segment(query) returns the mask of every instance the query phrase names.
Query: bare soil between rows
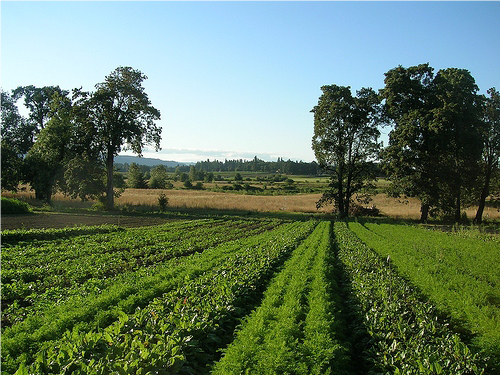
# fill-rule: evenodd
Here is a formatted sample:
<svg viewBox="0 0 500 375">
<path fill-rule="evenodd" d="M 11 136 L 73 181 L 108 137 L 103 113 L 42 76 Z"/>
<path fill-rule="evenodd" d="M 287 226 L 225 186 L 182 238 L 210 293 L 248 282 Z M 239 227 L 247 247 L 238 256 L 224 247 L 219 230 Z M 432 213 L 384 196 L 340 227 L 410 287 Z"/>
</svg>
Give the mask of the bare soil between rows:
<svg viewBox="0 0 500 375">
<path fill-rule="evenodd" d="M 24 229 L 61 228 L 88 225 L 88 226 L 109 224 L 116 225 L 123 227 L 135 227 L 157 225 L 165 223 L 173 220 L 168 218 L 136 216 L 109 215 L 76 214 L 70 213 L 35 213 L 23 215 L 2 215 L 0 223 L 1 230 Z"/>
</svg>

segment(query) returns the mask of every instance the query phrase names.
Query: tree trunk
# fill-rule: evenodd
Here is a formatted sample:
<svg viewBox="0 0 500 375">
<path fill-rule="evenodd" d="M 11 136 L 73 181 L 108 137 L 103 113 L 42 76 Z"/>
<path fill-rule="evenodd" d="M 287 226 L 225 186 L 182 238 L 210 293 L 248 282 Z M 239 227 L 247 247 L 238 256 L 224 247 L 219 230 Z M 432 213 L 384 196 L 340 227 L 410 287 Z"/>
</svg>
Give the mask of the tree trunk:
<svg viewBox="0 0 500 375">
<path fill-rule="evenodd" d="M 45 195 L 45 199 L 47 203 L 47 204 L 51 205 L 52 190 L 52 186 L 50 186 L 46 188 Z"/>
<path fill-rule="evenodd" d="M 481 194 L 478 208 L 474 221 L 478 224 L 482 223 L 482 216 L 484 211 L 486 198 L 488 197 L 489 193 L 489 188 L 491 176 L 491 171 L 488 171 L 486 175 L 485 183 L 482 190 Z"/>
<path fill-rule="evenodd" d="M 345 216 L 344 195 L 343 188 L 342 177 L 339 177 L 338 180 L 338 211 L 340 215 L 341 218 L 344 218 Z"/>
<path fill-rule="evenodd" d="M 429 204 L 425 203 L 422 203 L 421 206 L 421 210 L 420 208 L 421 213 L 420 222 L 424 223 L 425 222 L 428 220 L 428 216 L 430 207 Z"/>
<path fill-rule="evenodd" d="M 461 191 L 460 187 L 459 187 L 456 193 L 456 194 L 455 213 L 454 218 L 456 222 L 459 222 L 461 219 Z"/>
<path fill-rule="evenodd" d="M 350 182 L 348 179 L 348 185 L 345 191 L 345 193 L 343 197 L 342 198 L 344 201 L 344 211 L 343 215 L 344 217 L 348 217 L 349 215 L 350 204 L 351 196 L 351 191 Z"/>
<path fill-rule="evenodd" d="M 429 218 L 429 211 L 430 207 L 428 203 L 421 203 L 420 206 L 420 222 L 423 223 L 427 222 L 427 221 Z"/>
<path fill-rule="evenodd" d="M 38 189 L 35 188 L 35 198 L 38 200 L 44 200 L 44 193 Z"/>
<path fill-rule="evenodd" d="M 108 151 L 107 160 L 106 158 L 107 178 L 106 201 L 106 209 L 110 211 L 113 210 L 114 206 L 114 200 L 113 177 L 113 171 L 114 157 L 113 153 Z"/>
</svg>

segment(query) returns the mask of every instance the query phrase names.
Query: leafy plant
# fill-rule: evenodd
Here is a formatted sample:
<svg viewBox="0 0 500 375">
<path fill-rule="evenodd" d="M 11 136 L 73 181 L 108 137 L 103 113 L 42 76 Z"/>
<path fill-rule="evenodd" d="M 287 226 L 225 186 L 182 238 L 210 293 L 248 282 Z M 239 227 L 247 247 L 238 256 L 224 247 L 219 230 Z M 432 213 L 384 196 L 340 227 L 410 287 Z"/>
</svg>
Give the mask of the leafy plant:
<svg viewBox="0 0 500 375">
<path fill-rule="evenodd" d="M 23 202 L 17 199 L 11 198 L 1 197 L 1 213 L 4 214 L 23 214 L 32 212 L 32 210 L 29 204 L 25 202 Z"/>
<path fill-rule="evenodd" d="M 391 257 L 382 258 L 359 239 L 347 226 L 346 222 L 336 222 L 334 231 L 338 250 L 338 256 L 351 280 L 352 293 L 355 297 L 352 302 L 352 308 L 358 308 L 364 319 L 357 323 L 364 326 L 368 337 L 364 339 L 370 343 L 364 346 L 363 356 L 371 365 L 375 373 L 412 374 L 483 374 L 486 370 L 485 361 L 478 353 L 474 353 L 463 343 L 458 335 L 451 332 L 447 325 L 440 322 L 435 306 L 421 300 L 418 292 L 391 268 Z"/>
<path fill-rule="evenodd" d="M 164 193 L 160 193 L 159 197 L 158 198 L 158 203 L 160 207 L 160 211 L 163 212 L 165 212 L 167 209 L 168 202 L 168 198 Z"/>
</svg>

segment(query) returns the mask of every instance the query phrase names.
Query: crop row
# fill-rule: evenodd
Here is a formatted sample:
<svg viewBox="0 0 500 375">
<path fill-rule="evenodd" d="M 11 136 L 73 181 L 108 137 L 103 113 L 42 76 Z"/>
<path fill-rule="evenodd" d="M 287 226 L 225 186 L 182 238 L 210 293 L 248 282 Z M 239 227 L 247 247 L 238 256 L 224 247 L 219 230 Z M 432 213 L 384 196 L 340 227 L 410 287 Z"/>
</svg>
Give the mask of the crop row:
<svg viewBox="0 0 500 375">
<path fill-rule="evenodd" d="M 420 299 L 417 291 L 391 267 L 391 258 L 384 259 L 372 250 L 351 231 L 345 222 L 336 222 L 334 230 L 338 256 L 350 283 L 351 311 L 358 310 L 362 319 L 356 324 L 364 330 L 355 330 L 357 337 L 355 341 L 364 343 L 361 356 L 372 373 L 412 374 L 480 374 L 485 372 L 486 365 L 477 352 L 473 353 L 457 334 L 451 332 L 448 326 L 440 321 L 434 306 Z"/>
<path fill-rule="evenodd" d="M 409 279 L 442 311 L 451 316 L 456 329 L 464 329 L 474 335 L 473 345 L 492 357 L 492 365 L 500 361 L 500 244 L 493 239 L 489 239 L 484 235 L 482 239 L 474 238 L 466 238 L 454 234 L 428 230 L 411 226 L 368 223 L 349 223 L 349 228 L 366 243 L 384 257 L 390 256 L 392 262 L 401 274 Z"/>
<path fill-rule="evenodd" d="M 338 315 L 339 306 L 334 297 L 338 297 L 338 289 L 332 277 L 332 255 L 330 249 L 330 222 L 322 222 L 315 230 L 294 252 L 292 258 L 287 261 L 283 270 L 273 281 L 265 293 L 263 302 L 249 317 L 237 334 L 237 338 L 225 351 L 224 355 L 214 368 L 213 374 L 324 374 L 348 374 L 349 365 L 348 349 L 344 346 L 345 340 L 338 340 L 343 324 Z"/>
<path fill-rule="evenodd" d="M 23 320 L 33 312 L 43 310 L 56 302 L 60 303 L 73 295 L 82 295 L 97 293 L 116 282 L 113 278 L 140 270 L 143 274 L 148 267 L 157 267 L 173 258 L 199 252 L 223 242 L 251 235 L 273 228 L 280 223 L 276 221 L 238 221 L 204 220 L 200 222 L 192 222 L 187 226 L 183 223 L 161 226 L 79 236 L 74 238 L 26 243 L 22 242 L 3 249 L 2 260 L 2 329 Z"/>
<path fill-rule="evenodd" d="M 39 229 L 27 229 L 5 230 L 1 232 L 2 242 L 2 246 L 7 246 L 21 242 L 25 242 L 54 240 L 92 234 L 110 233 L 124 230 L 120 227 L 115 225 L 100 225 L 96 226 L 81 226 L 61 228 Z"/>
<path fill-rule="evenodd" d="M 58 373 L 67 371 L 75 373 L 97 374 L 116 373 L 145 373 L 149 371 L 165 372 L 182 367 L 188 373 L 191 365 L 203 366 L 216 354 L 215 350 L 225 336 L 232 333 L 231 324 L 247 313 L 246 309 L 251 305 L 251 298 L 269 276 L 275 266 L 301 242 L 314 229 L 315 222 L 282 224 L 273 230 L 253 236 L 225 242 L 212 249 L 174 260 L 169 267 L 158 267 L 146 283 L 143 278 L 138 279 L 138 289 L 133 296 L 140 299 L 149 300 L 148 304 L 140 304 L 118 295 L 108 295 L 109 301 L 104 298 L 106 293 L 91 298 L 73 299 L 71 306 L 66 305 L 57 312 L 60 319 L 52 324 L 46 323 L 43 330 L 34 326 L 18 329 L 25 321 L 6 330 L 2 338 L 3 371 L 12 374 L 20 363 L 32 364 L 28 373 Z M 137 287 L 134 282 L 129 287 Z M 20 373 L 24 371 L 21 364 Z"/>
</svg>

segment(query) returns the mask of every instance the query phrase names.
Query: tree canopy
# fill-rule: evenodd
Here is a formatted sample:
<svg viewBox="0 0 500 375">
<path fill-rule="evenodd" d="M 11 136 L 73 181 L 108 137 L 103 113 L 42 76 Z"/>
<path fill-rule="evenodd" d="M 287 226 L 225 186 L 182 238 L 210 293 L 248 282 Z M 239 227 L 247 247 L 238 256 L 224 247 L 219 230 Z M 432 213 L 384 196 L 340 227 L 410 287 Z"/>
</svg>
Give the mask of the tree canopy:
<svg viewBox="0 0 500 375">
<path fill-rule="evenodd" d="M 393 127 L 389 135 L 389 144 L 381 155 L 387 172 L 392 182 L 391 189 L 393 195 L 402 195 L 419 198 L 421 202 L 421 221 L 427 220 L 430 210 L 440 212 L 460 220 L 462 205 L 474 197 L 473 191 L 476 181 L 478 163 L 482 147 L 481 135 L 481 98 L 477 93 L 478 89 L 473 78 L 467 70 L 452 68 L 441 70 L 435 75 L 428 63 L 407 68 L 399 67 L 389 70 L 385 75 L 385 86 L 380 92 L 380 97 L 384 99 L 383 116 Z"/>
<path fill-rule="evenodd" d="M 107 173 L 107 185 L 106 192 L 108 209 L 112 209 L 114 204 L 113 177 L 113 168 L 114 158 L 121 150 L 131 150 L 141 157 L 143 149 L 146 145 L 152 145 L 159 151 L 161 136 L 161 128 L 156 126 L 155 121 L 160 119 L 160 113 L 151 103 L 142 84 L 147 78 L 143 73 L 130 67 L 119 67 L 106 77 L 105 81 L 96 85 L 96 91 L 90 96 L 89 103 L 91 123 L 95 130 L 98 142 L 98 146 L 104 157 Z"/>
<path fill-rule="evenodd" d="M 385 99 L 383 110 L 385 120 L 394 127 L 389 134 L 389 146 L 382 151 L 382 161 L 392 183 L 391 188 L 391 194 L 397 196 L 401 194 L 412 197 L 417 197 L 421 202 L 421 220 L 427 220 L 430 207 L 435 206 L 440 194 L 436 185 L 439 172 L 436 168 L 439 148 L 437 134 L 431 125 L 433 120 L 433 110 L 436 106 L 436 101 L 434 93 L 434 78 L 433 69 L 427 63 L 407 68 L 399 67 L 389 70 L 385 75 L 385 86 L 380 92 L 381 99 Z"/>
<path fill-rule="evenodd" d="M 337 210 L 342 217 L 347 216 L 353 195 L 360 192 L 363 188 L 367 187 L 367 182 L 376 177 L 373 173 L 373 163 L 377 157 L 380 146 L 378 139 L 380 133 L 377 127 L 377 116 L 379 109 L 379 99 L 376 93 L 370 88 L 364 88 L 358 91 L 356 96 L 352 95 L 350 87 L 333 85 L 320 87 L 323 93 L 320 97 L 317 105 L 311 110 L 314 114 L 314 135 L 312 141 L 312 147 L 320 167 L 331 175 L 329 187 L 317 204 L 318 208 L 325 203 L 334 203 Z"/>
<path fill-rule="evenodd" d="M 23 155 L 27 153 L 32 145 L 32 129 L 26 124 L 26 120 L 20 115 L 17 107 L 15 98 L 7 92 L 1 90 L 1 155 L 2 159 L 1 176 L 1 184 L 3 189 L 12 190 L 16 190 L 19 182 L 22 178 L 21 173 Z"/>
<path fill-rule="evenodd" d="M 485 101 L 484 112 L 483 116 L 484 124 L 482 136 L 483 142 L 482 158 L 480 171 L 481 171 L 480 177 L 482 185 L 478 208 L 475 219 L 476 223 L 481 223 L 486 200 L 491 192 L 491 185 L 493 180 L 498 174 L 500 154 L 500 93 L 494 88 L 490 88 L 487 92 L 489 96 Z M 497 185 L 496 193 L 498 194 L 499 187 Z"/>
</svg>

